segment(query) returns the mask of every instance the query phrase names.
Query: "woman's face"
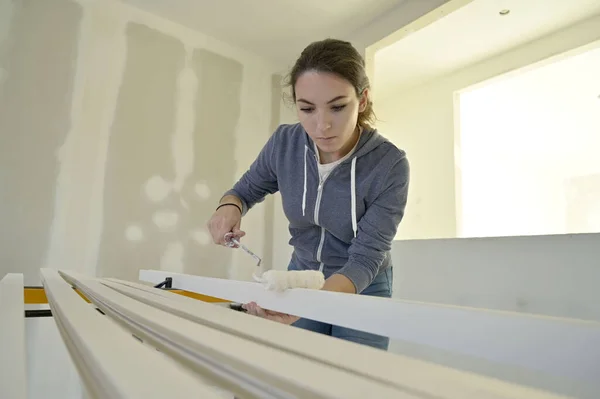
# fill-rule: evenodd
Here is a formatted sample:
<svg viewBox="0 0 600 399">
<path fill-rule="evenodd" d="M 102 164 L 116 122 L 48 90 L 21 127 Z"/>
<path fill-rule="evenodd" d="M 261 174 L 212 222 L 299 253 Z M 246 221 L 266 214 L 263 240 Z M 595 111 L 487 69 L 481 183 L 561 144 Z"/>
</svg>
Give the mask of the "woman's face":
<svg viewBox="0 0 600 399">
<path fill-rule="evenodd" d="M 336 75 L 329 73 L 309 71 L 302 74 L 296 81 L 295 89 L 297 110 L 300 123 L 322 153 L 337 155 L 342 152 L 349 152 L 355 143 L 358 114 L 365 109 L 367 97 L 366 89 L 358 99 L 354 86 L 346 80 Z"/>
</svg>

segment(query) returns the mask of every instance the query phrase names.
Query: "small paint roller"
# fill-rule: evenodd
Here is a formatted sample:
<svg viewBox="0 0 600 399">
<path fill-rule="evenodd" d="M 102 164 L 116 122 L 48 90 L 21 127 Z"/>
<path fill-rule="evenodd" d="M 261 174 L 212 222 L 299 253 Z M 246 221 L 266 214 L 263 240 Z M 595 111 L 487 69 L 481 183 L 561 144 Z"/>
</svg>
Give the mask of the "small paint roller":
<svg viewBox="0 0 600 399">
<path fill-rule="evenodd" d="M 257 266 L 259 274 L 253 273 L 254 280 L 264 285 L 268 290 L 279 291 L 284 291 L 293 288 L 320 289 L 323 287 L 325 279 L 323 273 L 317 270 L 287 271 L 269 270 L 261 274 L 260 269 L 262 259 L 244 245 L 229 232 L 225 237 L 226 245 L 230 247 L 236 246 L 240 248 L 245 252 L 257 260 Z"/>
</svg>

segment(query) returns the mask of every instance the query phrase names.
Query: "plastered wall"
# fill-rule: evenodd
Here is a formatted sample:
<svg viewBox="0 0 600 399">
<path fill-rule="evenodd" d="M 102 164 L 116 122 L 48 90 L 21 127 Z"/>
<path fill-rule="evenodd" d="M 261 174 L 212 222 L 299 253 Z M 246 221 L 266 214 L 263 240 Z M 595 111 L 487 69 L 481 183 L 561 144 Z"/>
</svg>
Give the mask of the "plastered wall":
<svg viewBox="0 0 600 399">
<path fill-rule="evenodd" d="M 77 0 L 0 0 L 0 224 L 0 276 L 9 271 L 25 273 L 27 284 L 39 284 L 39 267 L 67 268 L 101 276 L 136 279 L 139 268 L 155 268 L 218 277 L 249 278 L 253 270 L 252 260 L 235 251 L 213 245 L 205 226 L 220 197 L 248 167 L 280 120 L 280 76 L 274 74 L 275 68 L 257 56 L 171 22 L 112 1 Z M 272 220 L 275 212 L 272 199 L 256 207 L 244 220 L 248 245 L 271 255 Z"/>
</svg>

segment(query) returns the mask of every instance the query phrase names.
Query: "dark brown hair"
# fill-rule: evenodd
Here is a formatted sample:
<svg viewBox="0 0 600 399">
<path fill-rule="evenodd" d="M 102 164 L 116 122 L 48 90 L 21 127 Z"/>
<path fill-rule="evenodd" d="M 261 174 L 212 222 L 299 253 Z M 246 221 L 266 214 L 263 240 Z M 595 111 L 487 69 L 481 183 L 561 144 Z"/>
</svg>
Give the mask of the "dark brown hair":
<svg viewBox="0 0 600 399">
<path fill-rule="evenodd" d="M 291 70 L 287 79 L 286 85 L 291 88 L 292 98 L 295 103 L 296 99 L 295 85 L 299 77 L 304 73 L 308 71 L 324 72 L 334 74 L 346 80 L 354 86 L 358 98 L 362 95 L 365 89 L 370 89 L 370 84 L 366 72 L 364 59 L 351 43 L 344 41 L 330 38 L 321 41 L 313 42 L 304 49 Z M 364 128 L 371 128 L 376 119 L 373 109 L 373 104 L 371 98 L 369 97 L 364 111 L 359 113 L 357 124 Z"/>
</svg>

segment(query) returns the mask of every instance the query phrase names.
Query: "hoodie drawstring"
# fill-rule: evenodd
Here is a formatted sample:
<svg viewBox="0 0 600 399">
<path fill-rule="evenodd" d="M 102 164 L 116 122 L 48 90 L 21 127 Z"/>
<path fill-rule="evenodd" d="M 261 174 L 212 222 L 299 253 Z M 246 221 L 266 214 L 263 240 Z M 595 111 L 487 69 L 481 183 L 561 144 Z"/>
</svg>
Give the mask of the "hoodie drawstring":
<svg viewBox="0 0 600 399">
<path fill-rule="evenodd" d="M 357 226 L 356 203 L 356 184 L 355 179 L 356 161 L 357 157 L 353 157 L 351 167 L 351 205 L 352 225 L 355 239 L 357 235 Z"/>
<path fill-rule="evenodd" d="M 356 162 L 357 158 L 353 157 L 351 165 L 351 211 L 353 234 L 356 239 L 358 229 L 357 226 L 356 201 Z M 307 187 L 307 164 L 308 146 L 305 145 L 304 158 L 304 182 L 302 202 L 302 215 L 305 216 L 306 203 Z"/>
<path fill-rule="evenodd" d="M 303 190 L 302 209 L 302 215 L 305 216 L 306 201 L 307 187 L 307 159 L 308 147 L 309 146 L 305 145 L 304 158 L 304 186 Z"/>
</svg>

